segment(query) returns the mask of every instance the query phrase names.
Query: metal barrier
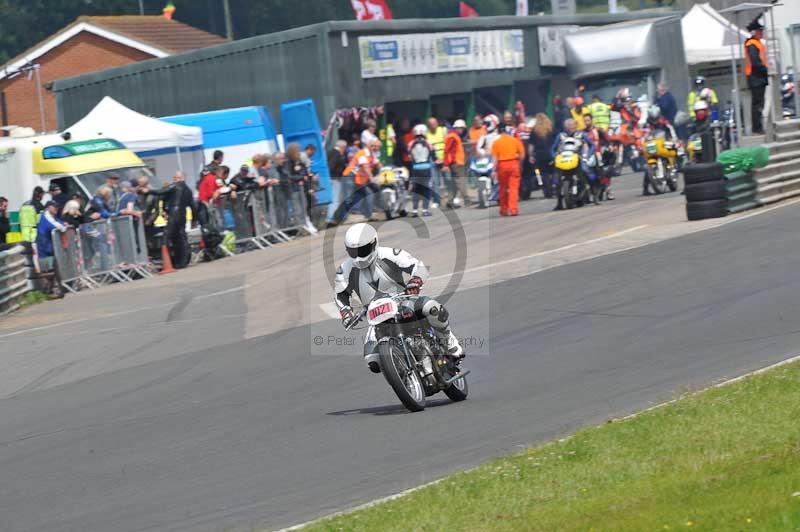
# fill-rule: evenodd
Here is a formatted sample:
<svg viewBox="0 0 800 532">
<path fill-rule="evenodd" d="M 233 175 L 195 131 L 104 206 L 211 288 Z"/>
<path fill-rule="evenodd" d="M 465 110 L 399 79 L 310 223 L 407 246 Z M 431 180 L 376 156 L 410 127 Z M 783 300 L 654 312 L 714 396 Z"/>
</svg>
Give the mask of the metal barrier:
<svg viewBox="0 0 800 532">
<path fill-rule="evenodd" d="M 31 285 L 26 276 L 26 261 L 23 254 L 24 250 L 24 246 L 16 246 L 8 250 L 0 252 L 0 315 L 5 315 L 19 308 L 19 301 L 27 292 L 31 290 Z"/>
<path fill-rule="evenodd" d="M 237 246 L 251 244 L 260 249 L 264 249 L 266 245 L 256 233 L 252 203 L 252 199 L 255 194 L 249 190 L 237 194 L 235 198 L 228 196 L 221 196 L 210 208 L 214 214 L 217 226 L 233 232 Z"/>
<path fill-rule="evenodd" d="M 315 235 L 316 229 L 311 227 L 307 217 L 305 192 L 302 185 L 268 187 L 264 189 L 240 192 L 235 199 L 225 196 L 219 198 L 209 207 L 218 229 L 233 231 L 238 246 L 250 244 L 261 249 L 271 247 L 275 244 L 292 240 L 293 236 L 302 232 Z"/>
<path fill-rule="evenodd" d="M 129 216 L 123 216 L 82 224 L 78 229 L 70 228 L 63 233 L 54 228 L 51 234 L 53 241 L 54 256 L 62 286 L 73 294 L 83 288 L 95 288 L 113 282 L 129 282 L 137 278 L 151 277 L 149 260 L 143 224 Z"/>
<path fill-rule="evenodd" d="M 260 190 L 253 193 L 250 201 L 251 213 L 254 226 L 254 233 L 256 238 L 268 247 L 272 247 L 274 243 L 286 242 L 290 240 L 288 236 L 280 234 L 276 229 L 271 216 L 272 209 L 270 209 L 269 196 L 272 187 L 265 190 Z"/>
<path fill-rule="evenodd" d="M 85 288 L 92 289 L 108 283 L 132 281 L 137 278 L 152 276 L 145 230 L 142 221 L 127 215 L 83 224 L 78 228 L 71 228 L 63 233 L 55 229 L 52 234 L 55 260 L 63 287 L 73 293 Z M 278 243 L 289 241 L 301 233 L 316 234 L 317 230 L 311 224 L 307 215 L 305 190 L 301 183 L 240 192 L 235 199 L 225 195 L 208 205 L 207 229 L 220 232 L 231 231 L 235 236 L 236 244 L 264 249 Z M 197 245 L 192 246 L 202 251 L 204 234 L 201 228 L 186 235 Z M 230 251 L 220 244 L 219 248 L 223 255 L 231 255 Z M 192 263 L 200 261 L 200 252 L 193 254 Z"/>
<path fill-rule="evenodd" d="M 57 265 L 62 286 L 74 294 L 84 287 L 93 288 L 100 285 L 86 275 L 84 265 L 84 258 L 79 231 L 70 227 L 66 232 L 61 232 L 57 229 L 53 229 L 51 233 L 53 244 L 54 257 Z"/>
<path fill-rule="evenodd" d="M 86 277 L 100 284 L 106 284 L 110 282 L 124 282 L 132 280 L 121 266 L 121 262 L 116 254 L 117 248 L 116 242 L 117 236 L 114 229 L 109 220 L 99 220 L 80 226 L 81 245 L 83 252 Z"/>
<path fill-rule="evenodd" d="M 138 233 L 138 227 L 142 225 L 140 221 L 130 216 L 122 216 L 109 219 L 108 221 L 112 228 L 115 238 L 113 242 L 114 248 L 114 253 L 118 261 L 118 268 L 124 271 L 129 276 L 134 274 L 143 277 L 151 277 L 152 275 L 147 268 L 149 262 L 146 258 L 142 261 L 141 253 L 143 246 L 146 255 L 146 242 L 142 239 Z"/>
<path fill-rule="evenodd" d="M 306 198 L 305 189 L 302 184 L 281 185 L 268 188 L 270 211 L 270 220 L 275 232 L 283 239 L 288 240 L 292 238 L 288 233 L 292 232 L 299 233 L 316 234 L 316 229 L 310 226 L 306 210 Z"/>
</svg>

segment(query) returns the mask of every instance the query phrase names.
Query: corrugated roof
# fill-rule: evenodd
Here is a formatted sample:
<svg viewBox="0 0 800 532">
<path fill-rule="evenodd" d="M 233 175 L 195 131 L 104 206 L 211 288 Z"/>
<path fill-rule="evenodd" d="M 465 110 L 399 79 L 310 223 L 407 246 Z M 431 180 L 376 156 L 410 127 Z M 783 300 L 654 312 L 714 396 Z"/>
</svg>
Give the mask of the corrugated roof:
<svg viewBox="0 0 800 532">
<path fill-rule="evenodd" d="M 124 16 L 87 16 L 79 17 L 78 22 L 86 22 L 163 50 L 170 54 L 174 54 L 207 47 L 227 42 L 227 39 L 175 20 L 168 20 L 162 16 L 142 16 L 126 15 Z"/>
</svg>

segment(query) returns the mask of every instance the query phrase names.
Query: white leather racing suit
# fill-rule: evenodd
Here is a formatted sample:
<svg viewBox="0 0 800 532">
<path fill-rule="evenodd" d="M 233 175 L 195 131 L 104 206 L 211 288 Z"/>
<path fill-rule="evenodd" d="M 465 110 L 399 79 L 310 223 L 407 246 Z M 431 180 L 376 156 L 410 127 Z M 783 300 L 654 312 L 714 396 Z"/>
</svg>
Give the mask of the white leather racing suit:
<svg viewBox="0 0 800 532">
<path fill-rule="evenodd" d="M 428 275 L 427 267 L 423 263 L 404 250 L 396 248 L 378 247 L 376 260 L 367 268 L 360 269 L 354 266 L 352 259 L 348 258 L 336 271 L 335 282 L 335 302 L 340 312 L 351 311 L 351 299 L 354 294 L 363 305 L 367 305 L 375 298 L 376 294 L 387 294 L 392 295 L 405 292 L 408 279 L 418 278 L 426 282 Z M 420 317 L 427 319 L 439 338 L 450 346 L 452 334 L 449 327 L 448 312 L 442 305 L 433 299 L 420 296 L 415 303 L 415 308 Z M 364 348 L 364 356 L 367 357 L 375 352 L 376 344 L 374 329 L 370 326 Z M 460 345 L 457 353 L 461 355 Z"/>
</svg>

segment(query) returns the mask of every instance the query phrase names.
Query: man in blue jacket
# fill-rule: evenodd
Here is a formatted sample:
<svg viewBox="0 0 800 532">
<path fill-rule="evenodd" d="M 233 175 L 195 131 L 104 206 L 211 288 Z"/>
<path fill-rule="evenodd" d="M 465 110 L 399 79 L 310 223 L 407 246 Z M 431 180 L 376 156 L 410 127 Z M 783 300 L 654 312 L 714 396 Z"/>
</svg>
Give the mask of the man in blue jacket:
<svg viewBox="0 0 800 532">
<path fill-rule="evenodd" d="M 51 262 L 51 258 L 54 254 L 54 248 L 52 240 L 52 230 L 57 229 L 61 232 L 65 232 L 69 227 L 58 218 L 58 204 L 53 201 L 49 201 L 44 205 L 44 210 L 37 226 L 37 236 L 36 240 L 37 252 L 42 270 L 47 270 L 52 269 Z"/>
<path fill-rule="evenodd" d="M 674 125 L 675 117 L 678 111 L 676 99 L 674 97 L 669 91 L 668 86 L 662 82 L 657 85 L 657 97 L 654 103 L 659 106 L 662 115 L 670 124 Z"/>
</svg>

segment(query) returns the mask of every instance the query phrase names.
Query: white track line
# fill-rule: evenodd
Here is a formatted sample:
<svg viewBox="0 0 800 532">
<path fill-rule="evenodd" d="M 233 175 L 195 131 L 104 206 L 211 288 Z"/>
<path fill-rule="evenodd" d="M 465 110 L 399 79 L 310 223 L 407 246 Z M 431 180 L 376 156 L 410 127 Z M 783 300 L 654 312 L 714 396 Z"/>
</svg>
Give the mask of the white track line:
<svg viewBox="0 0 800 532">
<path fill-rule="evenodd" d="M 543 251 L 521 257 L 517 257 L 470 268 L 459 271 L 437 276 L 430 277 L 429 280 L 435 280 L 448 278 L 456 274 L 472 273 L 473 272 L 505 265 L 538 257 L 561 252 L 578 247 L 614 238 L 649 227 L 648 225 L 642 225 L 620 231 L 609 235 L 567 245 L 557 248 Z"/>
<path fill-rule="evenodd" d="M 414 492 L 442 482 L 454 474 L 469 472 L 482 466 L 478 466 L 455 472 L 433 481 L 381 498 L 344 510 L 339 511 L 316 519 L 276 531 L 277 532 L 292 532 L 313 524 L 329 519 L 342 516 L 362 510 L 387 502 L 398 499 Z M 711 389 L 720 388 L 795 362 L 800 362 L 800 355 L 796 355 L 787 359 L 724 381 L 711 385 L 703 389 L 647 408 L 620 418 L 610 420 L 617 423 L 632 419 L 649 412 L 675 403 L 687 398 L 695 396 Z M 568 436 L 560 439 L 543 442 L 537 445 L 546 445 L 550 443 L 567 441 L 573 436 Z"/>
</svg>

